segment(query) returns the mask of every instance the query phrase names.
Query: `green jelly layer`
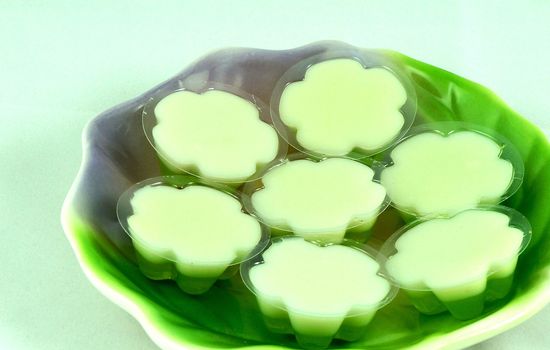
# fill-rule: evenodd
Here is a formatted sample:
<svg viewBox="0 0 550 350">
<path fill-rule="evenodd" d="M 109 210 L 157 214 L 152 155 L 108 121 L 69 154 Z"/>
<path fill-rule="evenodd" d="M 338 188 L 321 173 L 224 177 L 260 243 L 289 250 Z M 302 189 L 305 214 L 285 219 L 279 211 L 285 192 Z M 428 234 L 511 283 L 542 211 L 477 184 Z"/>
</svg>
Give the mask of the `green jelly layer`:
<svg viewBox="0 0 550 350">
<path fill-rule="evenodd" d="M 511 273 L 509 276 L 496 278 L 489 278 L 484 292 L 476 295 L 461 299 L 449 301 L 440 299 L 432 291 L 408 291 L 406 292 L 410 299 L 412 304 L 421 312 L 428 315 L 433 315 L 447 311 L 455 318 L 461 320 L 466 320 L 474 318 L 482 314 L 485 304 L 505 297 L 510 291 L 513 284 L 514 277 Z"/>
<path fill-rule="evenodd" d="M 136 250 L 136 257 L 139 268 L 145 276 L 153 280 L 174 280 L 181 290 L 189 294 L 197 295 L 198 294 L 202 294 L 209 290 L 216 281 L 230 278 L 236 274 L 239 268 L 238 264 L 230 266 L 224 271 L 222 275 L 217 278 L 200 278 L 187 276 L 177 270 L 175 263 L 166 259 L 162 259 L 154 262 L 147 258 Z"/>
</svg>

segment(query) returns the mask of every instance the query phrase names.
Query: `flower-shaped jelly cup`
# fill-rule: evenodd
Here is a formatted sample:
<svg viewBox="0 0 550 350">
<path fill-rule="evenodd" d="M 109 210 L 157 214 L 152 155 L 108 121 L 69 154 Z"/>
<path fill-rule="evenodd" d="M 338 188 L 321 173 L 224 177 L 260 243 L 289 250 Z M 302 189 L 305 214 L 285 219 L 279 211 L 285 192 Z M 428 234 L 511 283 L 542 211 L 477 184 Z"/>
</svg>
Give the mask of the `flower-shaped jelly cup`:
<svg viewBox="0 0 550 350">
<path fill-rule="evenodd" d="M 294 153 L 283 160 L 272 163 L 264 169 L 258 179 L 244 185 L 242 192 L 242 201 L 246 211 L 271 228 L 272 235 L 285 235 L 294 234 L 307 239 L 336 243 L 345 237 L 359 241 L 366 241 L 370 235 L 370 230 L 381 213 L 389 206 L 390 200 L 385 190 L 380 184 L 375 172 L 365 162 L 344 158 L 317 158 L 299 153 Z"/>
<path fill-rule="evenodd" d="M 325 348 L 335 339 L 354 341 L 364 336 L 376 312 L 390 303 L 397 294 L 397 288 L 388 281 L 383 270 L 385 259 L 372 248 L 352 240 L 344 240 L 339 244 L 308 241 L 296 236 L 274 237 L 264 252 L 241 264 L 241 276 L 248 289 L 255 295 L 266 325 L 271 332 L 285 334 L 294 334 L 301 347 L 308 348 Z M 312 292 L 314 301 L 310 304 L 300 295 L 300 287 Z M 338 258 L 345 258 L 353 257 L 353 265 L 338 264 Z M 264 287 L 275 282 L 277 291 L 270 293 Z M 330 286 L 317 279 L 322 275 L 328 277 Z M 323 305 L 332 311 L 320 310 L 310 305 Z M 261 267 L 270 267 L 255 274 L 253 270 Z M 336 267 L 319 266 L 333 263 Z M 365 303 L 356 303 L 358 300 L 370 300 Z M 283 273 L 277 275 L 273 274 L 277 269 Z M 290 282 L 286 283 L 280 277 L 285 277 Z M 304 261 L 304 252 L 310 260 Z M 312 249 L 317 250 L 313 255 L 309 254 Z M 336 303 L 333 298 L 341 298 Z M 354 286 L 345 286 L 347 282 Z M 364 288 L 370 288 L 365 294 Z M 273 250 L 278 245 L 279 250 Z"/>
<path fill-rule="evenodd" d="M 147 179 L 132 186 L 121 195 L 117 203 L 117 215 L 121 225 L 132 240 L 138 264 L 144 275 L 153 280 L 174 280 L 182 290 L 190 294 L 203 294 L 219 279 L 227 279 L 235 274 L 240 264 L 260 253 L 269 242 L 269 229 L 244 212 L 238 201 L 238 193 L 231 187 L 209 182 L 189 175 L 173 175 Z M 196 206 L 196 201 L 202 198 L 209 204 L 207 208 L 202 208 L 210 212 L 198 215 L 185 213 L 185 209 Z M 237 227 L 243 228 L 232 237 L 230 233 L 231 227 L 223 229 L 223 220 L 230 220 Z M 144 189 L 152 189 L 156 191 L 141 195 L 139 205 L 135 207 L 133 201 L 139 191 Z M 190 222 L 188 230 L 172 226 L 174 219 Z M 209 250 L 220 253 L 216 258 L 210 255 Z M 205 231 L 200 232 L 201 237 L 196 235 L 206 223 Z M 185 234 L 193 242 L 186 242 Z M 164 204 L 159 202 L 166 200 Z"/>
<path fill-rule="evenodd" d="M 202 178 L 236 187 L 244 182 L 256 179 L 261 169 L 269 162 L 284 158 L 288 148 L 285 138 L 276 132 L 272 124 L 268 106 L 258 97 L 235 86 L 207 81 L 196 82 L 192 80 L 184 84 L 178 89 L 163 89 L 156 93 L 143 107 L 142 118 L 143 129 L 149 142 L 156 151 L 166 174 L 178 174 L 187 173 Z M 162 111 L 162 118 L 156 114 Z"/>
<path fill-rule="evenodd" d="M 422 217 L 448 217 L 460 211 L 482 205 L 497 205 L 510 197 L 520 188 L 524 175 L 524 165 L 521 156 L 513 144 L 495 131 L 475 124 L 456 121 L 423 124 L 411 129 L 410 133 L 397 144 L 386 152 L 384 161 L 376 164 L 375 169 L 391 200 L 391 205 L 400 211 L 405 220 L 409 222 Z"/>
<path fill-rule="evenodd" d="M 471 319 L 481 314 L 486 304 L 506 297 L 512 286 L 518 257 L 525 249 L 531 240 L 531 226 L 527 219 L 520 213 L 513 209 L 502 206 L 481 206 L 458 213 L 450 218 L 420 219 L 408 224 L 396 232 L 385 242 L 380 251 L 383 257 L 387 257 L 385 268 L 391 281 L 408 295 L 411 302 L 420 312 L 430 315 L 448 311 L 459 320 Z"/>
<path fill-rule="evenodd" d="M 304 153 L 317 157 L 325 157 L 334 156 L 361 159 L 381 152 L 390 147 L 407 133 L 415 118 L 417 106 L 416 92 L 406 73 L 386 56 L 375 50 L 360 50 L 352 48 L 335 48 L 303 59 L 288 69 L 280 78 L 274 88 L 270 102 L 271 118 L 275 127 L 282 137 L 293 147 Z M 356 84 L 364 90 L 351 91 L 338 97 L 336 93 L 327 93 L 327 90 L 334 89 L 335 85 L 344 83 L 346 79 L 352 79 L 347 83 Z M 396 94 L 381 94 L 380 90 L 393 88 L 400 90 L 403 96 L 396 98 L 403 101 L 385 101 L 384 96 L 392 96 Z M 314 82 L 311 76 L 311 69 L 315 69 L 325 63 L 334 63 L 332 67 L 322 67 L 331 76 L 326 79 L 321 76 L 324 72 L 316 72 Z M 296 98 L 292 96 L 287 101 L 293 101 L 297 104 L 281 111 L 282 101 L 290 87 Z M 331 74 L 330 69 L 341 69 L 333 66 L 335 62 L 339 66 L 344 63 L 344 70 L 354 70 L 348 74 Z M 307 98 L 297 98 L 305 92 Z M 357 77 L 362 77 L 363 81 L 357 83 Z M 354 104 L 350 108 L 341 104 Z M 287 115 L 292 116 L 292 122 L 288 119 Z M 343 120 L 346 115 L 350 121 Z M 340 108 L 336 112 L 331 108 Z M 372 107 L 372 113 L 366 113 Z M 317 133 L 317 127 L 322 129 Z M 395 122 L 389 124 L 390 119 Z M 332 101 L 331 97 L 338 100 Z M 324 103 L 324 107 L 318 107 Z"/>
</svg>

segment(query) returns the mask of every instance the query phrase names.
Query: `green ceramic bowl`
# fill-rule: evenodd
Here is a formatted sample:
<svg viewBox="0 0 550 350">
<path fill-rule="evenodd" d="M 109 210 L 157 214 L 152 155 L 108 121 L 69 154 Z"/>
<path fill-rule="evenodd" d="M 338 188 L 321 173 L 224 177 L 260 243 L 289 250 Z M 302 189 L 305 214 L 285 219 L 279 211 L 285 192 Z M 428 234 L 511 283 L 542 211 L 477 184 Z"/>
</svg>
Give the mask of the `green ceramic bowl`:
<svg viewBox="0 0 550 350">
<path fill-rule="evenodd" d="M 550 301 L 550 146 L 544 134 L 533 125 L 511 110 L 496 96 L 484 87 L 445 71 L 394 52 L 384 51 L 367 51 L 337 42 L 322 42 L 287 51 L 270 51 L 250 49 L 227 49 L 206 56 L 175 77 L 141 96 L 114 108 L 93 119 L 85 130 L 83 141 L 84 153 L 81 169 L 63 205 L 62 221 L 65 232 L 87 277 L 107 297 L 130 313 L 138 320 L 155 343 L 165 349 L 231 349 L 244 348 L 257 350 L 297 348 L 294 338 L 269 333 L 263 323 L 254 298 L 237 276 L 233 279 L 219 282 L 206 294 L 198 297 L 186 295 L 171 281 L 158 282 L 147 279 L 138 269 L 130 240 L 119 225 L 116 215 L 116 202 L 122 192 L 136 182 L 161 173 L 157 156 L 144 135 L 141 120 L 141 109 L 151 96 L 164 90 L 188 87 L 199 89 L 206 80 L 237 86 L 264 101 L 268 101 L 273 88 L 285 70 L 303 58 L 335 50 L 347 50 L 377 55 L 409 76 L 416 91 L 418 102 L 417 124 L 426 122 L 456 120 L 470 122 L 494 129 L 516 145 L 525 161 L 525 179 L 520 189 L 503 204 L 517 209 L 529 219 L 533 228 L 532 242 L 520 259 L 511 294 L 507 298 L 489 306 L 479 318 L 461 322 L 446 314 L 428 316 L 419 314 L 402 295 L 377 314 L 364 338 L 352 343 L 333 343 L 332 348 L 342 349 L 401 348 L 460 348 L 483 340 L 511 328 L 533 315 Z M 385 212 L 375 227 L 375 240 L 382 241 L 384 235 L 403 224 L 398 214 L 390 209 Z"/>
</svg>

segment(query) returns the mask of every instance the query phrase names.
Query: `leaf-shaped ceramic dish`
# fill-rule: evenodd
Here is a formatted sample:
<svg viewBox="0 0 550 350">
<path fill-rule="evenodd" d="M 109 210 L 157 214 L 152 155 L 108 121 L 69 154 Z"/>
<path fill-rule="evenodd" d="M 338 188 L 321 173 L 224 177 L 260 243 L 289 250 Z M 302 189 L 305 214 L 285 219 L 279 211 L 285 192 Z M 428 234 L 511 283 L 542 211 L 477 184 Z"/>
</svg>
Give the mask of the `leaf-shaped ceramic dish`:
<svg viewBox="0 0 550 350">
<path fill-rule="evenodd" d="M 118 197 L 129 186 L 145 178 L 159 175 L 161 171 L 157 157 L 142 131 L 141 113 L 144 103 L 159 90 L 198 85 L 207 80 L 234 85 L 268 102 L 271 90 L 285 70 L 302 58 L 335 49 L 360 50 L 339 42 L 323 42 L 287 51 L 270 51 L 251 49 L 227 49 L 206 56 L 175 77 L 137 98 L 120 105 L 95 118 L 86 128 L 83 139 L 84 154 L 81 169 L 64 203 L 62 218 L 64 229 L 86 275 L 99 290 L 138 319 L 149 335 L 161 347 L 167 349 L 228 349 L 245 348 L 257 350 L 297 348 L 294 338 L 270 334 L 264 327 L 254 299 L 237 276 L 231 280 L 221 282 L 201 297 L 184 295 L 174 283 L 149 280 L 141 274 L 135 262 L 131 242 L 118 223 L 115 208 Z M 534 126 L 510 109 L 497 97 L 485 88 L 448 72 L 393 52 L 381 51 L 390 63 L 402 67 L 413 83 L 418 99 L 418 115 L 416 123 L 428 121 L 462 120 L 492 128 L 512 141 L 518 148 L 525 161 L 525 179 L 519 191 L 504 203 L 522 212 L 531 222 L 533 229 L 532 242 L 520 259 L 513 291 L 509 297 L 489 307 L 480 318 L 458 322 L 448 314 L 421 316 L 400 296 L 377 315 L 365 337 L 355 343 L 334 343 L 333 348 L 359 349 L 378 348 L 454 348 L 463 347 L 485 339 L 512 327 L 536 313 L 550 301 L 550 146 L 545 136 Z M 394 210 L 387 210 L 380 220 L 378 233 L 388 232 L 402 223 Z"/>
</svg>

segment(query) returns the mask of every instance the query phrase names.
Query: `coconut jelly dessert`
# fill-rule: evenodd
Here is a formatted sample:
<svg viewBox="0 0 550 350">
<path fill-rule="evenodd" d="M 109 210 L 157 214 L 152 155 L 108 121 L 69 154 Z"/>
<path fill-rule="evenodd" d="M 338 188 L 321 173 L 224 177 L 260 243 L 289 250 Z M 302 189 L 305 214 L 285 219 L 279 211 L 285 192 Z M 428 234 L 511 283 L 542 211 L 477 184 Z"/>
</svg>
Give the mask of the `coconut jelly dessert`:
<svg viewBox="0 0 550 350">
<path fill-rule="evenodd" d="M 172 184 L 170 179 L 161 179 L 150 184 L 134 186 L 119 202 L 119 215 L 123 215 L 122 206 L 127 205 L 130 213 L 127 217 L 118 217 L 131 236 L 137 254 L 140 267 L 147 277 L 154 279 L 174 279 L 185 292 L 192 294 L 205 293 L 219 277 L 227 277 L 230 268 L 247 258 L 263 242 L 267 243 L 267 238 L 263 232 L 260 224 L 252 217 L 242 212 L 241 203 L 230 194 L 200 184 L 176 185 Z"/>
<path fill-rule="evenodd" d="M 277 133 L 273 127 L 260 119 L 259 109 L 254 103 L 231 93 L 218 90 L 208 90 L 200 94 L 184 90 L 174 92 L 162 98 L 154 107 L 156 123 L 152 129 L 152 143 L 160 155 L 172 170 L 182 170 L 212 180 L 228 183 L 237 183 L 245 181 L 254 174 L 263 166 L 276 158 L 279 151 L 279 141 Z"/>
<path fill-rule="evenodd" d="M 331 156 L 343 156 L 355 150 L 368 155 L 390 145 L 400 134 L 405 124 L 405 118 L 401 111 L 407 100 L 407 91 L 395 74 L 383 67 L 365 68 L 359 61 L 349 58 L 339 58 L 325 61 L 311 65 L 305 73 L 303 80 L 289 83 L 282 92 L 278 107 L 278 115 L 283 124 L 295 132 L 297 144 L 307 152 Z"/>
<path fill-rule="evenodd" d="M 263 254 L 260 261 L 250 261 L 241 266 L 241 273 L 246 284 L 255 294 L 267 325 L 272 331 L 280 333 L 294 333 L 300 345 L 307 348 L 328 346 L 333 338 L 353 341 L 364 335 L 366 326 L 370 323 L 377 310 L 389 303 L 395 294 L 389 282 L 379 274 L 379 263 L 356 243 L 348 240 L 343 244 L 319 245 L 295 236 L 287 236 L 275 239 Z"/>
<path fill-rule="evenodd" d="M 482 312 L 486 301 L 502 298 L 509 292 L 512 282 L 518 256 L 530 239 L 530 226 L 523 216 L 510 208 L 496 207 L 492 209 L 472 209 L 461 212 L 450 218 L 440 218 L 411 224 L 386 242 L 381 251 L 389 256 L 386 265 L 387 271 L 393 280 L 406 292 L 417 309 L 425 314 L 435 314 L 447 310 L 457 319 L 467 319 L 478 316 Z M 514 223 L 510 224 L 513 217 Z"/>
<path fill-rule="evenodd" d="M 326 242 L 340 242 L 348 231 L 365 232 L 372 226 L 380 212 L 385 209 L 388 203 L 385 189 L 379 184 L 373 181 L 374 172 L 368 166 L 353 160 L 340 158 L 331 158 L 318 161 L 306 159 L 291 160 L 270 168 L 261 180 L 262 184 L 259 188 L 249 189 L 245 192 L 251 192 L 249 205 L 251 211 L 265 223 L 276 230 L 290 232 L 310 240 L 320 240 Z"/>
<path fill-rule="evenodd" d="M 393 164 L 381 172 L 381 183 L 385 187 L 394 206 L 406 213 L 416 216 L 449 216 L 460 211 L 482 204 L 498 204 L 510 187 L 514 179 L 515 169 L 511 161 L 501 158 L 502 147 L 490 137 L 475 131 L 461 130 L 446 135 L 433 131 L 424 132 L 405 139 L 392 150 L 390 156 Z"/>
</svg>

